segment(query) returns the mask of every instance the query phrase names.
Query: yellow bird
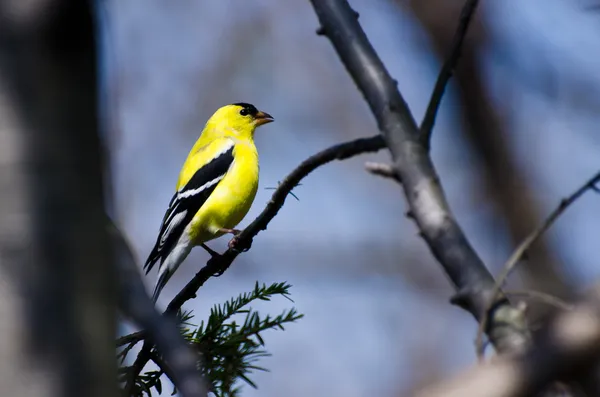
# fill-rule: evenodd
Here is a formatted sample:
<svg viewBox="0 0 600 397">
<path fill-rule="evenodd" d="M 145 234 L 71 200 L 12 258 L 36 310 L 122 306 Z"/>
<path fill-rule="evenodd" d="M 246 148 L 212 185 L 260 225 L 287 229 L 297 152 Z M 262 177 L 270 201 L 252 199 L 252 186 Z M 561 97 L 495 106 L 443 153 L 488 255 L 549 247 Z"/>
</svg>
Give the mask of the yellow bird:
<svg viewBox="0 0 600 397">
<path fill-rule="evenodd" d="M 174 195 L 164 216 L 156 242 L 144 266 L 147 274 L 159 260 L 159 272 L 153 294 L 154 303 L 170 278 L 194 247 L 200 245 L 213 255 L 214 252 L 204 243 L 225 234 L 237 235 L 239 231 L 234 229 L 245 216 L 249 210 L 257 192 L 259 177 L 259 163 L 258 154 L 254 141 L 254 132 L 257 127 L 274 121 L 273 117 L 248 103 L 237 103 L 220 107 L 207 122 L 200 136 L 192 148 L 181 170 Z"/>
</svg>

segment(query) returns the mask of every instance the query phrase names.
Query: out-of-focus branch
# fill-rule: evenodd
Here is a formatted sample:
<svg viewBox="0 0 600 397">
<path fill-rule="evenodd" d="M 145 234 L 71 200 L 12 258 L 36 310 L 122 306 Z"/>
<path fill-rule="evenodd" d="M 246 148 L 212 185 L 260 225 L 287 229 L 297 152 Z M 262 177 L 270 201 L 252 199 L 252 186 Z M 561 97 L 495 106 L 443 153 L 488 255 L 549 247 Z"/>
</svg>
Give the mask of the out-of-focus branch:
<svg viewBox="0 0 600 397">
<path fill-rule="evenodd" d="M 454 284 L 458 292 L 454 301 L 472 313 L 477 320 L 481 319 L 489 303 L 493 300 L 494 280 L 466 238 L 448 206 L 436 172 L 426 149 L 419 139 L 419 130 L 403 98 L 397 89 L 396 84 L 377 55 L 357 20 L 357 15 L 345 0 L 311 0 L 321 25 L 320 31 L 330 39 L 341 60 L 365 98 L 372 111 L 393 158 L 393 165 L 400 178 L 410 210 L 427 244 Z M 495 307 L 487 332 L 494 346 L 501 352 L 521 352 L 529 343 L 530 337 L 521 312 L 512 306 L 506 300 Z"/>
<path fill-rule="evenodd" d="M 514 297 L 527 298 L 563 310 L 572 310 L 573 306 L 569 303 L 561 299 L 550 294 L 538 291 L 532 290 L 504 290 L 504 294 L 510 297 Z"/>
<path fill-rule="evenodd" d="M 561 201 L 557 207 L 542 224 L 533 231 L 515 250 L 505 264 L 501 274 L 497 279 L 494 291 L 494 296 L 497 296 L 506 279 L 514 268 L 534 242 L 542 236 L 564 212 L 567 208 L 582 196 L 586 191 L 598 189 L 597 185 L 600 181 L 600 172 L 598 172 L 579 188 L 569 196 Z M 477 354 L 479 358 L 483 358 L 484 353 L 483 332 L 487 325 L 488 316 L 484 316 L 481 320 L 478 330 L 476 341 Z M 491 309 L 493 301 L 487 309 Z"/>
<path fill-rule="evenodd" d="M 496 357 L 493 362 L 482 364 L 471 370 L 448 381 L 443 382 L 417 393 L 416 397 L 469 397 L 473 396 L 500 397 L 519 397 L 532 396 L 546 388 L 548 384 L 558 379 L 569 380 L 580 376 L 594 366 L 600 358 L 600 286 L 596 286 L 585 301 L 576 306 L 574 310 L 562 312 L 555 318 L 540 336 L 535 345 L 523 355 L 516 358 Z"/>
<path fill-rule="evenodd" d="M 199 397 L 208 395 L 198 367 L 199 356 L 192 351 L 181 335 L 175 321 L 170 316 L 161 316 L 146 292 L 133 252 L 124 237 L 109 219 L 108 224 L 108 232 L 115 251 L 115 260 L 119 274 L 119 309 L 144 331 L 134 334 L 125 339 L 124 343 L 133 343 L 145 336 L 150 338 L 156 345 L 159 352 L 168 364 L 169 370 L 169 376 L 183 397 Z M 153 351 L 154 356 L 159 354 Z"/>
<path fill-rule="evenodd" d="M 0 266 L 2 283 L 0 305 L 0 391 L 4 396 L 56 397 L 109 397 L 117 395 L 114 349 L 116 273 L 111 259 L 109 242 L 106 234 L 100 148 L 97 119 L 96 53 L 92 12 L 88 1 L 38 0 L 26 1 L 9 0 L 0 2 L 0 176 Z"/>
<path fill-rule="evenodd" d="M 453 42 L 450 52 L 439 74 L 429 103 L 420 127 L 421 139 L 423 145 L 429 150 L 430 144 L 431 136 L 438 111 L 447 85 L 453 74 L 461 54 L 464 41 L 472 18 L 476 11 L 479 0 L 467 0 L 463 7 L 459 21 L 458 27 L 454 35 Z"/>
</svg>

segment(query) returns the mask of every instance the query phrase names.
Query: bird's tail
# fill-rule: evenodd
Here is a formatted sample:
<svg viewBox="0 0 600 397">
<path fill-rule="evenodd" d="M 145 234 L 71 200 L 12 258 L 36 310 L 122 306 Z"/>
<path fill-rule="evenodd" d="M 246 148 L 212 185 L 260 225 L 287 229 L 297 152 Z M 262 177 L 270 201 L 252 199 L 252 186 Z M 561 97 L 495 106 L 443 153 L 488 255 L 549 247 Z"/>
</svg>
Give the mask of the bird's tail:
<svg viewBox="0 0 600 397">
<path fill-rule="evenodd" d="M 161 292 L 173 273 L 173 272 L 169 270 L 167 266 L 164 266 L 159 273 L 155 286 L 154 291 L 152 297 L 153 303 L 154 301 L 155 305 Z"/>
</svg>

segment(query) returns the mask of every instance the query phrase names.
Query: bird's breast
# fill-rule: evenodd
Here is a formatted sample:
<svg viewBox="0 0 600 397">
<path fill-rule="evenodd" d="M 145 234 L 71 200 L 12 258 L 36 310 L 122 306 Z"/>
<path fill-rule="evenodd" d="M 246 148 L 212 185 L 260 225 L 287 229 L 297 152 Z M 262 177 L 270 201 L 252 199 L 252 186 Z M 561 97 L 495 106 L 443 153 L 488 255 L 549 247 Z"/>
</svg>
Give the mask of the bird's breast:
<svg viewBox="0 0 600 397">
<path fill-rule="evenodd" d="M 248 212 L 253 202 L 257 192 L 259 180 L 259 164 L 256 150 L 244 145 L 237 145 L 234 152 L 234 161 L 226 175 L 221 181 L 195 217 L 198 227 L 206 231 L 222 228 L 234 228 L 241 222 Z M 204 242 L 210 237 L 211 239 L 218 236 L 211 232 L 211 236 L 207 236 L 204 232 L 196 238 Z"/>
</svg>

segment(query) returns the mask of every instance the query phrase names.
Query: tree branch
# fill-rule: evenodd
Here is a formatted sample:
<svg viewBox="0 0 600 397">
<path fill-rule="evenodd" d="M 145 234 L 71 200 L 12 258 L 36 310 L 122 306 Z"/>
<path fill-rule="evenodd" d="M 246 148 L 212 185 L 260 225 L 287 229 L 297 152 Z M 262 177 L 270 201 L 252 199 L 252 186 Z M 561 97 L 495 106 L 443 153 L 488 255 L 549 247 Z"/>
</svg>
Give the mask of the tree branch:
<svg viewBox="0 0 600 397">
<path fill-rule="evenodd" d="M 124 392 L 125 396 L 130 397 L 134 397 L 134 390 L 137 378 L 143 369 L 151 358 L 152 350 L 153 346 L 149 339 L 145 339 L 142 348 L 138 354 L 134 362 L 130 368 L 124 388 Z"/>
<path fill-rule="evenodd" d="M 146 331 L 139 331 L 121 337 L 117 339 L 116 346 L 119 347 L 133 343 L 136 343 L 142 340 L 146 337 Z"/>
<path fill-rule="evenodd" d="M 511 272 L 521 259 L 526 252 L 553 224 L 564 212 L 567 208 L 583 195 L 587 190 L 595 190 L 597 185 L 600 181 L 600 172 L 598 172 L 582 186 L 569 196 L 561 201 L 558 206 L 543 223 L 528 236 L 515 250 L 505 264 L 493 290 L 493 297 L 497 297 L 504 283 Z M 483 316 L 479 324 L 476 342 L 477 355 L 481 359 L 484 355 L 483 332 L 487 325 L 488 320 L 487 316 Z M 490 310 L 495 301 L 491 301 L 488 305 L 486 312 Z"/>
<path fill-rule="evenodd" d="M 372 174 L 382 177 L 392 179 L 401 184 L 401 181 L 395 170 L 391 165 L 382 163 L 374 162 L 366 162 L 365 165 L 365 169 Z"/>
<path fill-rule="evenodd" d="M 151 359 L 157 366 L 167 377 L 173 384 L 177 384 L 176 381 L 176 376 L 173 371 L 169 364 L 160 356 L 155 352 L 152 352 L 150 357 Z"/>
<path fill-rule="evenodd" d="M 454 72 L 456 66 L 460 57 L 463 45 L 470 23 L 480 0 L 467 0 L 462 10 L 458 27 L 454 35 L 452 49 L 439 74 L 425 114 L 420 128 L 421 142 L 426 149 L 429 150 L 431 137 L 438 111 L 448 83 Z"/>
<path fill-rule="evenodd" d="M 553 295 L 548 294 L 544 292 L 532 290 L 505 290 L 504 292 L 507 296 L 511 297 L 511 296 L 531 299 L 536 301 L 540 303 L 544 303 L 555 308 L 563 310 L 573 310 L 573 305 Z"/>
<path fill-rule="evenodd" d="M 343 63 L 366 100 L 377 121 L 380 130 L 391 152 L 395 169 L 400 178 L 410 210 L 428 246 L 451 280 L 458 292 L 452 301 L 469 311 L 479 321 L 493 296 L 495 285 L 493 278 L 466 238 L 450 210 L 433 165 L 425 148 L 419 138 L 419 130 L 405 101 L 396 87 L 396 83 L 391 77 L 373 48 L 357 20 L 356 14 L 345 0 L 311 0 L 321 25 L 321 31 L 329 38 Z M 521 351 L 530 341 L 530 336 L 525 324 L 523 313 L 510 305 L 506 299 L 495 306 L 487 332 L 490 339 L 499 352 Z"/>
</svg>

